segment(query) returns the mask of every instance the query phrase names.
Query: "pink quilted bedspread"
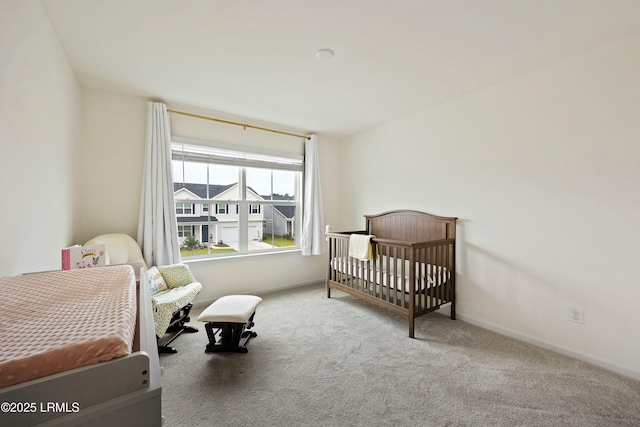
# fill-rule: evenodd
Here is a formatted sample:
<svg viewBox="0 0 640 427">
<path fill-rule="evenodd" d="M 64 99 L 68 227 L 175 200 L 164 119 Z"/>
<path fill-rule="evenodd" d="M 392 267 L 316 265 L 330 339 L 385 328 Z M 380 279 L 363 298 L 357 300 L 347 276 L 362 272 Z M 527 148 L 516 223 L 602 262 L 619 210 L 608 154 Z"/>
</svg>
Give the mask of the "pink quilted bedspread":
<svg viewBox="0 0 640 427">
<path fill-rule="evenodd" d="M 39 273 L 0 279 L 0 388 L 64 371 L 130 354 L 135 333 L 136 315 L 136 287 L 134 271 L 130 266 L 114 266 L 88 269 Z"/>
</svg>

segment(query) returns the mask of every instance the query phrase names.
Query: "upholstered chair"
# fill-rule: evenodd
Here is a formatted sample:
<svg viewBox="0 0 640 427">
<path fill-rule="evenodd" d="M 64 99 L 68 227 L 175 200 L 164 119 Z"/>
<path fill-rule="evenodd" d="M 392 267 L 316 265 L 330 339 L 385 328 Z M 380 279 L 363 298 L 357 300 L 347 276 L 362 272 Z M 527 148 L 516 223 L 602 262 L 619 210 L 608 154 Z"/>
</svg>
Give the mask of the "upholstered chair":
<svg viewBox="0 0 640 427">
<path fill-rule="evenodd" d="M 85 243 L 85 246 L 99 244 L 105 244 L 105 265 L 124 264 L 131 264 L 137 276 L 141 268 L 148 269 L 144 260 L 142 252 L 136 241 L 129 235 L 122 233 L 110 233 L 97 236 Z"/>
</svg>

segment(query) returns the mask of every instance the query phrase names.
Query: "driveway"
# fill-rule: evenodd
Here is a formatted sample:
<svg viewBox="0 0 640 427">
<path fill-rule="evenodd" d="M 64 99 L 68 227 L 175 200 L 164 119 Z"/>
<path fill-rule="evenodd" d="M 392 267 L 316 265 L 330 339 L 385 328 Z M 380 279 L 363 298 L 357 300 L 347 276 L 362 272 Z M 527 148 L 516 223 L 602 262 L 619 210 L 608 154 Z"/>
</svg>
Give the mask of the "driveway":
<svg viewBox="0 0 640 427">
<path fill-rule="evenodd" d="M 272 245 L 268 243 L 264 242 L 260 242 L 255 240 L 252 240 L 248 242 L 248 250 L 271 249 Z M 240 242 L 228 242 L 229 247 L 235 250 L 238 250 L 238 243 Z M 216 246 L 212 246 L 212 248 L 214 247 Z"/>
</svg>

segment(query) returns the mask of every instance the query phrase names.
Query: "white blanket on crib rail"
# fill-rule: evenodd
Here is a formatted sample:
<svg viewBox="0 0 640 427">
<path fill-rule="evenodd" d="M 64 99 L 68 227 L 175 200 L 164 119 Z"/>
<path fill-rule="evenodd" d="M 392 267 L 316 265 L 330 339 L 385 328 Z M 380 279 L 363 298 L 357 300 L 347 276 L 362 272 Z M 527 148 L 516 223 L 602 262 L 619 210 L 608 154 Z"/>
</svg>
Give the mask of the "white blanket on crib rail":
<svg viewBox="0 0 640 427">
<path fill-rule="evenodd" d="M 373 255 L 372 254 L 373 252 L 371 243 L 371 239 L 376 237 L 373 235 L 351 234 L 349 241 L 349 256 L 363 261 L 372 260 Z"/>
</svg>

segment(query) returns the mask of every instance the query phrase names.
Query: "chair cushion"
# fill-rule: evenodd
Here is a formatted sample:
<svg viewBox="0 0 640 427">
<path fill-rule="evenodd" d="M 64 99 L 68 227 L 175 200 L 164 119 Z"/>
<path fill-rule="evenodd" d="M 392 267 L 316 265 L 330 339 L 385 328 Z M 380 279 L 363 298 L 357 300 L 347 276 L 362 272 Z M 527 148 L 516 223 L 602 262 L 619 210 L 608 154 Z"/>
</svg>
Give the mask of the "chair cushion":
<svg viewBox="0 0 640 427">
<path fill-rule="evenodd" d="M 173 313 L 192 301 L 201 290 L 203 286 L 198 282 L 194 282 L 187 285 L 158 292 L 151 296 L 154 321 L 155 325 L 155 331 L 157 336 L 162 337 L 166 331 L 170 323 Z"/>
<path fill-rule="evenodd" d="M 186 264 L 181 263 L 177 264 L 163 266 L 158 266 L 158 270 L 162 275 L 167 285 L 170 289 L 173 288 L 184 286 L 197 281 L 190 271 L 189 267 Z"/>
<path fill-rule="evenodd" d="M 198 321 L 207 322 L 236 323 L 244 323 L 248 321 L 258 305 L 263 299 L 259 297 L 250 295 L 231 295 L 221 297 L 204 310 L 198 318 Z"/>
</svg>

